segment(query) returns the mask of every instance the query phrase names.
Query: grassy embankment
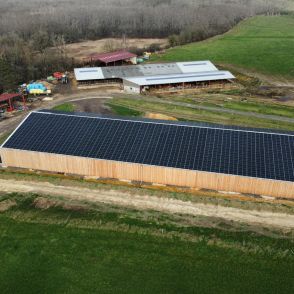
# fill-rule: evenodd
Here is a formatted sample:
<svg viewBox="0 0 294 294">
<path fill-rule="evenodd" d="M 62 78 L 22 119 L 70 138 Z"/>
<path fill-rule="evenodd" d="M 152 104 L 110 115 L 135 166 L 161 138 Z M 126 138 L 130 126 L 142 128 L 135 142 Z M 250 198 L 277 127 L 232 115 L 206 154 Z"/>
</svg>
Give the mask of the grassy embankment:
<svg viewBox="0 0 294 294">
<path fill-rule="evenodd" d="M 120 106 L 141 112 L 147 112 L 145 111 L 161 113 L 178 118 L 179 120 L 198 121 L 228 125 L 234 125 L 248 127 L 256 127 L 274 129 L 294 130 L 294 124 L 289 122 L 276 121 L 269 119 L 258 118 L 244 115 L 216 112 L 218 111 L 204 110 L 164 103 L 164 101 L 155 103 L 143 98 L 139 100 L 137 99 L 117 98 L 108 103 L 109 107 Z M 281 114 L 281 112 L 286 113 L 292 118 L 292 113 L 290 108 L 284 107 L 273 106 L 273 108 L 268 107 L 267 114 L 270 113 Z M 247 109 L 251 107 L 251 111 L 255 110 L 257 113 L 262 108 L 257 104 L 249 105 Z M 237 109 L 240 104 L 238 103 L 227 103 L 228 109 Z M 185 102 L 193 102 L 191 99 Z M 181 99 L 182 103 L 186 99 Z M 243 111 L 242 107 L 239 109 Z M 262 112 L 266 112 L 263 109 Z"/>
<path fill-rule="evenodd" d="M 0 146 L 4 143 L 11 133 L 5 133 L 4 135 L 0 136 Z"/>
<path fill-rule="evenodd" d="M 192 293 L 196 291 L 202 293 L 285 293 L 292 293 L 293 287 L 294 256 L 290 249 L 294 247 L 290 239 L 264 237 L 254 233 L 230 231 L 224 223 L 224 230 L 194 226 L 189 222 L 184 225 L 175 221 L 164 215 L 157 215 L 152 212 L 141 212 L 102 205 L 91 205 L 83 203 L 68 203 L 61 199 L 41 198 L 37 195 L 4 195 L 0 197 L 0 208 L 10 204 L 11 208 L 0 214 L 0 249 L 2 253 L 0 257 L 0 284 L 2 293 L 34 293 L 47 292 L 86 293 L 90 292 L 109 293 Z M 49 209 L 41 209 L 45 206 L 51 205 Z"/>
<path fill-rule="evenodd" d="M 171 61 L 210 60 L 214 63 L 232 65 L 272 76 L 279 76 L 287 78 L 294 78 L 294 29 L 294 15 L 287 16 L 257 16 L 242 22 L 229 32 L 225 34 L 205 41 L 177 47 L 167 50 L 166 54 L 154 57 L 152 61 Z"/>
<path fill-rule="evenodd" d="M 141 116 L 143 113 L 139 111 L 134 110 L 129 108 L 117 105 L 111 105 L 111 107 L 113 114 L 119 115 L 122 116 Z M 53 108 L 53 110 L 65 112 L 74 112 L 75 110 L 75 105 L 71 103 L 64 103 Z M 1 139 L 0 137 L 0 141 L 1 143 Z"/>
<path fill-rule="evenodd" d="M 75 106 L 71 103 L 65 103 L 54 107 L 53 110 L 65 112 L 74 112 L 75 110 Z"/>
<path fill-rule="evenodd" d="M 245 101 L 241 101 L 239 96 L 228 95 L 226 96 L 222 94 L 204 94 L 200 95 L 195 95 L 187 96 L 189 95 L 181 96 L 175 96 L 165 97 L 166 99 L 179 102 L 182 102 L 195 105 L 202 105 L 204 106 L 221 108 L 245 112 L 246 116 L 246 112 L 250 112 L 260 114 L 294 118 L 294 111 L 292 106 L 284 105 L 278 102 L 273 103 L 269 101 L 265 102 L 260 99 L 256 98 L 248 98 L 247 96 Z"/>
</svg>

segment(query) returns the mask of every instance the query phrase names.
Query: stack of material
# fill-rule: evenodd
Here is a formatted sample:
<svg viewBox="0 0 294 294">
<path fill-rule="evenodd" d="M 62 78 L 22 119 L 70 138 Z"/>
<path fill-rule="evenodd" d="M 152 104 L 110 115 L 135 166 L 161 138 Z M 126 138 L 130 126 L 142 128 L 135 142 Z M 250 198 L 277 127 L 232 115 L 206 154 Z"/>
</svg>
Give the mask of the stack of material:
<svg viewBox="0 0 294 294">
<path fill-rule="evenodd" d="M 45 94 L 51 94 L 51 90 L 47 89 L 47 87 L 45 87 L 43 83 L 34 83 L 27 85 L 27 92 L 30 94 L 38 95 Z"/>
</svg>

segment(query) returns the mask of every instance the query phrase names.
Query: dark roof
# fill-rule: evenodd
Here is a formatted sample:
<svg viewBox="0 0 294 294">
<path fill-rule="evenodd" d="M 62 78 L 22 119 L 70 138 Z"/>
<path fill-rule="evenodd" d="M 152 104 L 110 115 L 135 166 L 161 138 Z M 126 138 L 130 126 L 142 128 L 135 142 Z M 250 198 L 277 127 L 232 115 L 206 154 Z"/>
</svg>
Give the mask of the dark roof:
<svg viewBox="0 0 294 294">
<path fill-rule="evenodd" d="M 7 101 L 10 99 L 16 98 L 17 97 L 21 97 L 21 94 L 17 93 L 10 93 L 8 94 L 4 94 L 0 95 L 0 102 Z"/>
<path fill-rule="evenodd" d="M 294 133 L 244 128 L 239 128 L 207 124 L 174 122 L 131 118 L 107 117 L 81 113 L 63 113 L 51 111 L 32 112 L 2 147 L 8 148 L 102 159 L 194 170 L 288 181 L 294 181 Z"/>
<path fill-rule="evenodd" d="M 104 63 L 108 63 L 118 61 L 129 59 L 135 57 L 137 57 L 137 55 L 126 51 L 116 51 L 116 52 L 97 54 L 91 54 L 89 57 L 89 59 L 96 61 L 100 61 Z"/>
</svg>

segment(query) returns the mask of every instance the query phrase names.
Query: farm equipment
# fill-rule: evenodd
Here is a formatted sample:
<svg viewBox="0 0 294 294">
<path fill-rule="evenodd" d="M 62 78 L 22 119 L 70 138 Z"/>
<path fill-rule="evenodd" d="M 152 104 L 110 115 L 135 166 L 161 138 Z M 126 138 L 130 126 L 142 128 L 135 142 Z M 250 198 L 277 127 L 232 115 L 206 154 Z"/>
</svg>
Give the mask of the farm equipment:
<svg viewBox="0 0 294 294">
<path fill-rule="evenodd" d="M 63 84 L 67 84 L 68 82 L 68 78 L 67 73 L 55 72 L 54 74 L 53 72 L 53 77 L 59 81 L 63 82 L 61 83 Z"/>
<path fill-rule="evenodd" d="M 143 59 L 145 60 L 149 60 L 152 54 L 153 53 L 148 52 L 144 52 Z"/>
<path fill-rule="evenodd" d="M 61 80 L 63 76 L 63 73 L 59 72 L 55 72 L 54 74 L 53 72 L 53 77 L 57 79 L 57 80 Z"/>
</svg>

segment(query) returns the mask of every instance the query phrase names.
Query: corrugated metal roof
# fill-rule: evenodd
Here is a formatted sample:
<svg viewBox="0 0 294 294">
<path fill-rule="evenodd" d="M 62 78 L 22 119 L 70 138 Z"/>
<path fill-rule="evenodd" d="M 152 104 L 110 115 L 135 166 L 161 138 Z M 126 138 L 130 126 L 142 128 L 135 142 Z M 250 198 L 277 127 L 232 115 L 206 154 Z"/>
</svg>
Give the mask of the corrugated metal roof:
<svg viewBox="0 0 294 294">
<path fill-rule="evenodd" d="M 0 95 L 0 102 L 7 101 L 10 99 L 18 97 L 21 97 L 21 94 L 17 93 L 7 93 L 9 94 L 4 94 Z"/>
<path fill-rule="evenodd" d="M 126 51 L 116 51 L 116 52 L 97 54 L 93 54 L 89 56 L 89 58 L 96 61 L 100 61 L 106 63 L 107 63 L 124 60 L 132 58 L 137 57 L 137 55 Z"/>
<path fill-rule="evenodd" d="M 77 81 L 98 80 L 100 80 L 104 79 L 104 76 L 102 71 L 100 67 L 92 67 L 90 68 L 78 68 L 74 69 L 75 76 Z"/>
<path fill-rule="evenodd" d="M 143 74 L 139 66 L 110 66 L 106 67 L 102 67 L 101 69 L 103 73 L 105 79 L 122 78 L 126 77 L 143 76 Z"/>
<path fill-rule="evenodd" d="M 226 71 L 215 71 L 211 72 L 203 72 L 195 74 L 190 73 L 186 74 L 170 75 L 155 76 L 145 77 L 141 77 L 125 78 L 124 81 L 126 81 L 136 85 L 143 86 L 163 84 L 171 84 L 189 82 L 211 81 L 216 80 L 222 80 L 233 79 L 235 78 L 230 72 Z"/>
<path fill-rule="evenodd" d="M 191 73 L 202 72 L 211 71 L 215 71 L 219 70 L 215 67 L 214 63 L 213 65 L 210 61 L 201 61 L 197 62 L 194 61 L 190 62 L 178 62 L 177 64 L 179 67 L 182 73 Z"/>
<path fill-rule="evenodd" d="M 149 76 L 164 75 L 202 72 L 215 71 L 219 70 L 209 61 L 193 61 L 189 62 L 167 63 L 146 64 L 126 66 L 118 66 L 90 68 L 75 69 L 76 77 L 78 81 L 107 79 L 118 78 L 140 77 Z M 99 75 L 94 74 L 89 76 L 88 71 L 90 72 L 94 69 L 100 69 L 101 71 Z"/>
</svg>

